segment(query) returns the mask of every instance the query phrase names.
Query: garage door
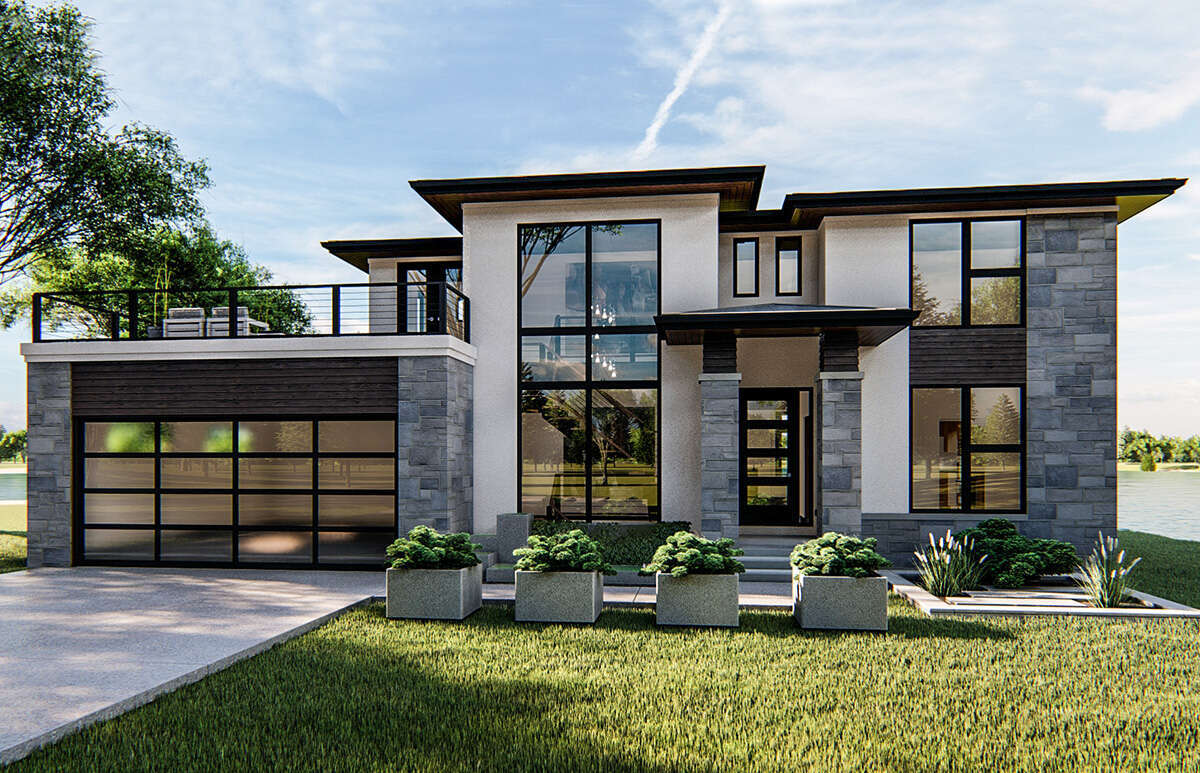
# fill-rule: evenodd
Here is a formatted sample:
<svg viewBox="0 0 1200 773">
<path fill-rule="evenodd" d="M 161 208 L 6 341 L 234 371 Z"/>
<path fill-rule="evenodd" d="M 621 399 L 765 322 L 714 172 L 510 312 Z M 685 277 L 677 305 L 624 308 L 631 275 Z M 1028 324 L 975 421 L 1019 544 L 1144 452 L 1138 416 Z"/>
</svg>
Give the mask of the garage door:
<svg viewBox="0 0 1200 773">
<path fill-rule="evenodd" d="M 300 417 L 197 420 L 189 416 L 186 420 L 76 421 L 75 556 L 77 563 L 214 566 L 379 568 L 396 531 L 396 425 L 393 417 L 341 418 Z"/>
</svg>

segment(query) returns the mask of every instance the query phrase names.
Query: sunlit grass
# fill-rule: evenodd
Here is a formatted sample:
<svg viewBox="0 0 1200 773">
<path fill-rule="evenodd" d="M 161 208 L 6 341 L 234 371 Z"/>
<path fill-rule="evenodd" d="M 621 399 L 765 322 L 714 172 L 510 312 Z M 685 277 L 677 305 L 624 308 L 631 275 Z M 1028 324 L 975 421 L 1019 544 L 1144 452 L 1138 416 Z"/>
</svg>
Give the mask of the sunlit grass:
<svg viewBox="0 0 1200 773">
<path fill-rule="evenodd" d="M 27 547 L 26 532 L 27 526 L 26 507 L 23 503 L 19 505 L 0 505 L 0 573 L 15 571 L 25 568 Z"/>
<path fill-rule="evenodd" d="M 1130 584 L 1135 589 L 1185 604 L 1200 608 L 1200 542 L 1171 539 L 1163 536 L 1130 530 L 1120 530 L 1119 535 L 1121 544 L 1130 558 L 1141 556 L 1142 560 L 1130 575 Z"/>
</svg>

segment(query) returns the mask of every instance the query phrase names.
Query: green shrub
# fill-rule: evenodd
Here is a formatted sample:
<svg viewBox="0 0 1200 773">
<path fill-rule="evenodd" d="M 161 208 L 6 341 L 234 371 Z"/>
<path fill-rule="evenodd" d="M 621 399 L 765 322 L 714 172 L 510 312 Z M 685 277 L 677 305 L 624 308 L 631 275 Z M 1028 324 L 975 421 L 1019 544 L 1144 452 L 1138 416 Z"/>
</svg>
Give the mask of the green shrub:
<svg viewBox="0 0 1200 773">
<path fill-rule="evenodd" d="M 737 574 L 745 571 L 745 566 L 734 557 L 743 555 L 743 551 L 735 547 L 734 540 L 726 538 L 713 541 L 682 530 L 670 536 L 658 547 L 649 563 L 642 567 L 641 574 L 668 573 L 678 578 L 693 574 Z"/>
<path fill-rule="evenodd" d="M 542 535 L 565 533 L 579 528 L 600 544 L 603 555 L 608 562 L 615 565 L 640 566 L 650 561 L 656 549 L 671 535 L 681 530 L 688 531 L 692 526 L 687 522 L 620 523 L 604 523 L 580 524 L 567 521 L 552 521 L 536 519 L 531 522 L 531 533 Z"/>
<path fill-rule="evenodd" d="M 790 557 L 791 564 L 800 575 L 843 576 L 860 578 L 870 576 L 876 569 L 890 567 L 891 562 L 875 550 L 877 542 L 875 538 L 863 539 L 834 532 L 828 532 L 816 538 L 795 546 Z"/>
<path fill-rule="evenodd" d="M 578 528 L 564 533 L 545 535 L 531 535 L 527 541 L 527 547 L 514 550 L 514 554 L 518 559 L 515 564 L 515 569 L 523 571 L 551 572 L 558 571 L 597 571 L 607 574 L 616 574 L 605 559 L 600 545 Z"/>
<path fill-rule="evenodd" d="M 956 538 L 947 530 L 946 535 L 935 542 L 932 534 L 929 535 L 930 547 L 914 553 L 921 586 L 934 595 L 941 597 L 961 595 L 962 591 L 979 587 L 987 557 L 976 553 L 972 537 Z"/>
<path fill-rule="evenodd" d="M 474 551 L 481 549 L 479 545 L 471 542 L 469 533 L 456 533 L 444 535 L 426 526 L 417 526 L 409 531 L 408 537 L 395 540 L 386 550 L 388 556 L 392 559 L 391 568 L 398 569 L 458 569 L 473 566 L 481 562 Z"/>
<path fill-rule="evenodd" d="M 982 567 L 982 582 L 1008 588 L 1020 587 L 1031 583 L 1043 574 L 1059 574 L 1072 571 L 1078 566 L 1079 560 L 1074 548 L 1070 543 L 1049 539 L 1033 539 L 1020 535 L 1012 521 L 995 517 L 954 535 L 957 540 L 971 539 L 977 552 L 989 557 Z"/>
<path fill-rule="evenodd" d="M 1142 455 L 1140 462 L 1140 467 L 1142 471 L 1149 472 L 1155 472 L 1157 468 L 1156 461 L 1152 453 L 1146 453 Z"/>
<path fill-rule="evenodd" d="M 1078 582 L 1095 607 L 1119 607 L 1129 595 L 1130 586 L 1128 576 L 1141 559 L 1135 557 L 1129 564 L 1125 564 L 1125 551 L 1121 549 L 1116 537 L 1109 537 L 1099 534 L 1097 544 L 1092 553 L 1082 564 L 1082 578 Z"/>
</svg>

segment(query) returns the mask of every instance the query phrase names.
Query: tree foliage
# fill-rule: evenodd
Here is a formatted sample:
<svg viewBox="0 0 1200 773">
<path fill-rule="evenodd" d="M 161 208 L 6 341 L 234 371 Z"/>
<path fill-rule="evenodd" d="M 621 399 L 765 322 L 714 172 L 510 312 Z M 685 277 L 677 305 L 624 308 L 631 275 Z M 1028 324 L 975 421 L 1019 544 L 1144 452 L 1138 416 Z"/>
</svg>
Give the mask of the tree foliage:
<svg viewBox="0 0 1200 773">
<path fill-rule="evenodd" d="M 480 561 L 475 551 L 480 550 L 481 546 L 472 542 L 468 533 L 441 534 L 428 526 L 415 526 L 406 537 L 395 540 L 386 550 L 387 556 L 392 560 L 391 569 L 460 569 L 477 565 Z"/>
<path fill-rule="evenodd" d="M 557 571 L 598 571 L 605 574 L 616 574 L 604 557 L 600 544 L 577 528 L 567 532 L 547 535 L 531 535 L 527 540 L 527 546 L 513 551 L 517 559 L 515 569 L 522 571 L 550 572 Z"/>
<path fill-rule="evenodd" d="M 1165 435 L 1155 436 L 1145 430 L 1137 431 L 1127 428 L 1122 430 L 1118 442 L 1118 459 L 1132 463 L 1142 463 L 1148 458 L 1154 462 L 1200 463 L 1200 436 L 1193 436 L 1186 438 Z"/>
<path fill-rule="evenodd" d="M 185 228 L 199 222 L 203 212 L 196 193 L 208 185 L 206 164 L 182 157 L 172 136 L 142 125 L 129 125 L 113 132 L 106 125 L 115 103 L 91 46 L 89 21 L 68 4 L 33 8 L 20 0 L 0 0 L 0 282 L 10 278 L 45 257 L 76 246 L 93 253 L 121 249 L 132 236 L 166 226 Z"/>
<path fill-rule="evenodd" d="M 891 562 L 876 551 L 877 540 L 873 538 L 864 539 L 835 532 L 828 532 L 818 537 L 796 545 L 790 557 L 791 564 L 800 575 L 863 577 L 870 576 L 875 570 L 890 566 Z"/>
<path fill-rule="evenodd" d="M 0 428 L 0 461 L 24 461 L 27 456 L 27 430 L 20 430 L 6 433 L 1 426 Z"/>
<path fill-rule="evenodd" d="M 745 552 L 735 547 L 734 540 L 727 538 L 712 540 L 681 530 L 667 538 L 664 544 L 660 545 L 651 560 L 639 571 L 643 574 L 668 573 L 677 578 L 693 574 L 737 574 L 745 571 L 745 566 L 735 558 Z"/>
</svg>

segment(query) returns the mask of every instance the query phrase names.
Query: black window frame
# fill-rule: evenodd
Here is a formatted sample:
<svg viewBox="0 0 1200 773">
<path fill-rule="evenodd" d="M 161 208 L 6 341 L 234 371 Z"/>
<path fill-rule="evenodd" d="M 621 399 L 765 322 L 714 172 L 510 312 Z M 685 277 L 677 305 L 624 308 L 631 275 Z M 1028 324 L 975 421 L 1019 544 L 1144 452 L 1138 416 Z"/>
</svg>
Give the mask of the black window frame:
<svg viewBox="0 0 1200 773">
<path fill-rule="evenodd" d="M 910 260 L 909 287 L 910 291 L 909 306 L 913 309 L 913 278 L 915 271 L 914 229 L 917 225 L 944 223 L 961 223 L 960 250 L 960 296 L 961 300 L 960 323 L 956 325 L 935 325 L 919 324 L 915 319 L 912 327 L 924 329 L 955 329 L 966 328 L 985 329 L 1024 328 L 1026 324 L 1026 308 L 1027 222 L 1025 216 L 985 216 L 987 217 L 918 219 L 909 221 L 909 254 Z M 1012 221 L 1020 223 L 1020 245 L 1019 266 L 1011 268 L 990 268 L 976 269 L 971 266 L 971 223 Z M 971 322 L 971 279 L 987 277 L 1017 277 L 1019 281 L 1018 298 L 1018 319 L 1017 323 L 992 324 L 975 324 Z"/>
<path fill-rule="evenodd" d="M 516 510 L 521 511 L 523 460 L 521 418 L 522 394 L 527 391 L 580 390 L 585 394 L 585 443 L 586 455 L 584 464 L 585 490 L 585 518 L 566 518 L 590 523 L 594 520 L 591 471 L 595 453 L 593 435 L 593 389 L 654 389 L 656 396 L 655 435 L 656 487 L 657 504 L 652 513 L 648 507 L 647 519 L 604 513 L 599 514 L 601 520 L 644 522 L 659 522 L 662 517 L 662 459 L 661 455 L 662 399 L 662 340 L 657 340 L 656 374 L 654 379 L 599 379 L 593 377 L 593 335 L 619 335 L 658 334 L 655 324 L 601 326 L 592 324 L 592 228 L 618 225 L 651 224 L 656 226 L 656 270 L 658 274 L 658 290 L 656 296 L 656 315 L 662 313 L 662 218 L 533 222 L 521 222 L 516 225 L 516 245 L 520 244 L 520 229 L 535 227 L 581 226 L 585 228 L 585 320 L 584 325 L 524 327 L 522 321 L 521 275 L 519 246 L 515 253 L 516 320 L 517 324 L 516 357 Z M 566 336 L 581 335 L 585 338 L 584 380 L 524 381 L 522 372 L 523 356 L 522 347 L 524 336 Z"/>
<path fill-rule="evenodd" d="M 1010 382 L 973 382 L 968 384 L 958 383 L 919 384 L 910 386 L 908 444 L 909 512 L 919 514 L 1000 514 L 1023 515 L 1027 513 L 1027 480 L 1028 476 L 1027 457 L 1027 390 L 1025 384 Z M 914 486 L 914 445 L 913 440 L 915 391 L 936 389 L 959 389 L 960 427 L 960 494 L 961 508 L 915 508 L 913 492 Z M 1020 440 L 1018 444 L 976 444 L 971 439 L 970 410 L 970 394 L 972 389 L 984 389 L 989 388 L 1017 389 L 1019 393 L 1018 407 L 1021 415 Z M 972 497 L 970 456 L 974 453 L 1019 453 L 1020 464 L 1018 508 L 972 508 Z"/>
<path fill-rule="evenodd" d="M 775 295 L 779 297 L 795 297 L 803 295 L 803 238 L 799 236 L 776 236 L 775 241 Z M 780 282 L 781 273 L 780 268 L 780 261 L 781 243 L 789 243 L 794 242 L 795 246 L 794 250 L 797 256 L 796 267 L 796 292 L 782 292 Z"/>
<path fill-rule="evenodd" d="M 737 298 L 748 297 L 759 297 L 760 247 L 758 237 L 739 237 L 732 240 L 732 250 L 733 297 Z M 754 243 L 754 287 L 752 292 L 742 292 L 739 287 L 738 252 L 738 245 L 744 243 Z"/>
<path fill-rule="evenodd" d="M 73 417 L 72 520 L 73 524 L 72 555 L 74 564 L 101 566 L 132 566 L 352 570 L 377 569 L 386 563 L 382 552 L 376 562 L 320 562 L 320 534 L 344 532 L 389 534 L 394 538 L 399 528 L 399 417 L 390 413 L 338 414 L 232 414 L 183 415 L 168 413 L 149 415 L 82 415 Z M 319 450 L 319 426 L 322 421 L 392 421 L 394 431 L 392 452 L 332 452 Z M 320 496 L 393 496 L 393 523 L 388 526 L 329 526 L 319 523 Z M 312 447 L 306 452 L 263 452 L 241 451 L 239 423 L 264 421 L 312 422 Z M 242 526 L 239 521 L 239 497 L 258 494 L 312 496 L 312 522 L 307 525 L 286 524 Z M 239 479 L 239 460 L 255 458 L 310 459 L 312 479 L 309 488 L 242 489 Z M 392 489 L 334 489 L 320 486 L 320 461 L 334 459 L 387 459 L 392 463 L 393 483 Z M 177 422 L 231 422 L 234 442 L 231 452 L 187 452 L 165 451 L 162 447 L 162 425 Z M 239 536 L 245 532 L 291 532 L 312 534 L 310 561 L 244 561 L 239 559 Z M 173 458 L 229 459 L 231 463 L 229 488 L 163 488 L 161 477 L 161 460 Z M 154 461 L 154 484 L 152 488 L 93 487 L 86 484 L 84 469 L 87 458 L 146 458 Z M 162 522 L 162 496 L 197 494 L 223 495 L 231 498 L 231 524 L 168 524 Z M 87 494 L 152 494 L 154 498 L 154 523 L 86 523 L 85 498 Z M 153 559 L 115 559 L 87 558 L 85 547 L 85 530 L 154 530 Z M 231 561 L 162 559 L 162 533 L 168 531 L 205 531 L 230 533 Z M 154 450 L 139 452 L 101 452 L 85 450 L 86 425 L 96 423 L 142 423 L 154 425 Z"/>
</svg>

